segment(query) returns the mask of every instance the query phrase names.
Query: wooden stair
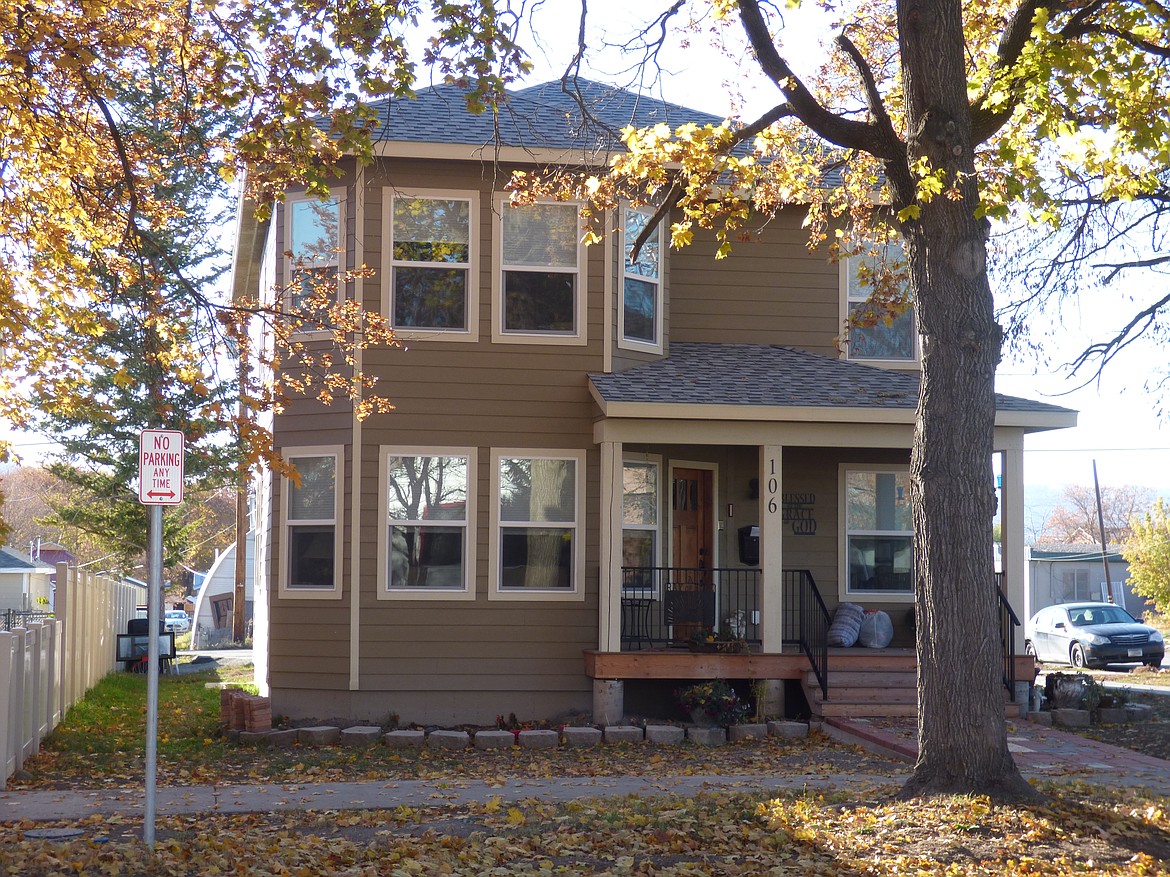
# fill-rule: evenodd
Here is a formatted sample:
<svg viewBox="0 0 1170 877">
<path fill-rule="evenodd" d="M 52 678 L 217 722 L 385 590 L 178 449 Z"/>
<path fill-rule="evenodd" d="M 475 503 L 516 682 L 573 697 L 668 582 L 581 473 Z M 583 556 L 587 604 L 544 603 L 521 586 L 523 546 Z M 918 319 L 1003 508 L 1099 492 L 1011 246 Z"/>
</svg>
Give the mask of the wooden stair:
<svg viewBox="0 0 1170 877">
<path fill-rule="evenodd" d="M 894 649 L 874 650 L 856 648 L 850 649 L 830 650 L 828 665 L 829 692 L 826 700 L 813 672 L 807 671 L 802 678 L 802 686 L 813 715 L 823 718 L 915 717 L 917 713 L 917 672 L 916 657 L 913 649 Z M 1019 716 L 1019 707 L 1009 701 L 1005 690 L 1005 710 L 1007 716 Z"/>
</svg>

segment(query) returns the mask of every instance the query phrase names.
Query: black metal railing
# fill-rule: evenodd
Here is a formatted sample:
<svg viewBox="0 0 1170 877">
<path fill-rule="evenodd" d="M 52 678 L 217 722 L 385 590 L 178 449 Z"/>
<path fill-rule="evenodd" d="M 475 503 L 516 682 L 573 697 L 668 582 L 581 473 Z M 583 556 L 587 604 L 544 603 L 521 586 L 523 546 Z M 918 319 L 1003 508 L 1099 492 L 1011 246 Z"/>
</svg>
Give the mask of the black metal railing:
<svg viewBox="0 0 1170 877">
<path fill-rule="evenodd" d="M 732 650 L 739 643 L 760 644 L 759 568 L 729 568 L 703 569 L 664 567 L 622 567 L 621 648 L 630 649 L 673 645 Z M 809 569 L 783 571 L 782 643 L 796 645 L 804 652 L 826 697 L 828 688 L 827 637 L 830 616 Z M 711 643 L 703 644 L 708 634 L 715 640 Z"/>
<path fill-rule="evenodd" d="M 34 610 L 21 610 L 9 609 L 0 614 L 1 630 L 10 631 L 17 627 L 23 627 L 29 623 L 43 622 L 54 617 L 53 612 Z"/>
<path fill-rule="evenodd" d="M 1010 695 L 1014 697 L 1016 676 L 1015 675 L 1015 643 L 1014 628 L 1019 627 L 1021 623 L 1002 589 L 1002 573 L 995 573 L 995 584 L 998 602 L 999 622 L 999 630 L 1004 664 L 1003 669 L 1003 683 Z"/>
<path fill-rule="evenodd" d="M 830 623 L 830 616 L 810 571 L 806 569 L 797 570 L 787 569 L 783 571 L 783 642 L 798 644 L 809 661 L 824 696 L 828 698 L 828 651 L 827 634 Z"/>
<path fill-rule="evenodd" d="M 622 647 L 636 649 L 674 644 L 686 645 L 709 634 L 721 642 L 760 643 L 759 570 L 747 568 L 723 568 L 709 569 L 662 567 L 622 567 Z"/>
</svg>

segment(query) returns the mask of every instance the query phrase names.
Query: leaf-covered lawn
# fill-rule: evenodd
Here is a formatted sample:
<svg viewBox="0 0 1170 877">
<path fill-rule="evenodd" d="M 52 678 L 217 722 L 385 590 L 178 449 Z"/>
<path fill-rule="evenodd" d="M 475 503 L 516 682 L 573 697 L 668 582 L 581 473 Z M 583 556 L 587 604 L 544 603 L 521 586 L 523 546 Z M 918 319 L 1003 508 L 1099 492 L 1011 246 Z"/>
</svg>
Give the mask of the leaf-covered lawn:
<svg viewBox="0 0 1170 877">
<path fill-rule="evenodd" d="M 1003 807 L 980 798 L 949 798 L 931 802 L 880 802 L 889 789 L 870 790 L 862 798 L 800 794 L 768 799 L 733 793 L 703 794 L 688 798 L 582 800 L 563 805 L 535 801 L 395 810 L 178 817 L 159 820 L 155 853 L 135 840 L 140 827 L 128 818 L 86 818 L 84 839 L 50 842 L 23 838 L 31 823 L 0 828 L 0 874 L 41 875 L 282 875 L 286 877 L 452 875 L 718 875 L 1133 875 L 1166 874 L 1170 827 L 1164 805 L 1126 792 L 1113 795 L 1067 786 L 1049 788 L 1052 803 L 1039 807 Z"/>
</svg>

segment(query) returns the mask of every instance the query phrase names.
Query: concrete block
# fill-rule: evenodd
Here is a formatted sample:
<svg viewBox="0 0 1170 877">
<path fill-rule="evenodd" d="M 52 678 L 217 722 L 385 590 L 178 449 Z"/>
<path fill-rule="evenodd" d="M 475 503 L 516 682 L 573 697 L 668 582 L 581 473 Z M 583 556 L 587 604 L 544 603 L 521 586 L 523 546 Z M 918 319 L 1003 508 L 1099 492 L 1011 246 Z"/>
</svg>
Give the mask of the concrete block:
<svg viewBox="0 0 1170 877">
<path fill-rule="evenodd" d="M 594 679 L 593 684 L 593 721 L 606 725 L 621 721 L 624 714 L 624 684 L 622 680 L 608 680 Z"/>
<path fill-rule="evenodd" d="M 391 731 L 383 736 L 383 742 L 388 748 L 397 749 L 420 749 L 426 744 L 426 735 L 424 731 L 403 729 Z"/>
<path fill-rule="evenodd" d="M 681 727 L 668 725 L 647 725 L 645 729 L 645 738 L 648 743 L 672 745 L 682 743 L 685 739 L 685 729 Z"/>
<path fill-rule="evenodd" d="M 340 740 L 341 732 L 339 728 L 331 726 L 315 726 L 298 729 L 298 741 L 303 745 L 313 746 L 336 745 Z"/>
<path fill-rule="evenodd" d="M 1038 711 L 1029 713 L 1028 719 L 1035 723 L 1043 725 L 1050 726 L 1053 724 L 1053 717 L 1051 711 Z"/>
<path fill-rule="evenodd" d="M 607 726 L 604 730 L 604 739 L 606 743 L 639 743 L 643 741 L 643 732 L 641 728 L 633 726 Z"/>
<path fill-rule="evenodd" d="M 1051 710 L 1053 725 L 1057 727 L 1076 728 L 1086 728 L 1091 726 L 1091 716 L 1088 710 L 1063 708 Z"/>
<path fill-rule="evenodd" d="M 1153 708 L 1149 705 L 1132 703 L 1125 705 L 1125 709 L 1127 721 L 1132 722 L 1143 722 L 1150 721 L 1153 716 Z"/>
<path fill-rule="evenodd" d="M 556 749 L 559 743 L 559 735 L 557 731 L 544 729 L 533 729 L 529 730 L 523 730 L 518 734 L 521 748 L 531 750 Z"/>
<path fill-rule="evenodd" d="M 587 727 L 565 727 L 562 731 L 563 740 L 567 747 L 582 748 L 589 748 L 598 745 L 602 739 L 602 732 L 599 728 Z"/>
<path fill-rule="evenodd" d="M 275 748 L 287 748 L 292 746 L 297 743 L 298 737 L 298 733 L 296 729 L 290 729 L 288 730 L 275 730 L 268 733 L 268 746 Z"/>
<path fill-rule="evenodd" d="M 808 724 L 802 722 L 781 720 L 771 721 L 767 723 L 767 731 L 769 735 L 789 739 L 794 739 L 807 737 L 810 729 Z"/>
<path fill-rule="evenodd" d="M 340 741 L 341 745 L 352 747 L 361 747 L 374 745 L 378 743 L 382 736 L 382 729 L 377 726 L 355 726 L 341 730 Z"/>
<path fill-rule="evenodd" d="M 471 741 L 468 732 L 460 731 L 436 730 L 427 735 L 427 746 L 431 748 L 454 749 L 466 749 Z"/>
<path fill-rule="evenodd" d="M 250 731 L 244 730 L 239 732 L 239 736 L 238 741 L 240 745 L 248 745 L 252 746 L 269 745 L 270 732 L 264 731 Z"/>
<path fill-rule="evenodd" d="M 516 737 L 511 731 L 503 730 L 485 730 L 474 733 L 473 744 L 477 750 L 497 749 L 510 749 L 516 744 Z"/>
<path fill-rule="evenodd" d="M 768 728 L 767 724 L 756 724 L 743 724 L 731 725 L 728 729 L 728 737 L 730 741 L 734 742 L 752 739 L 763 739 L 767 737 L 768 733 Z"/>
<path fill-rule="evenodd" d="M 1124 707 L 1104 707 L 1097 710 L 1097 719 L 1100 724 L 1114 724 L 1125 723 L 1127 720 L 1127 715 Z"/>
<path fill-rule="evenodd" d="M 691 726 L 686 729 L 686 738 L 697 745 L 708 746 L 720 746 L 726 743 L 726 730 L 721 727 L 711 727 Z"/>
</svg>

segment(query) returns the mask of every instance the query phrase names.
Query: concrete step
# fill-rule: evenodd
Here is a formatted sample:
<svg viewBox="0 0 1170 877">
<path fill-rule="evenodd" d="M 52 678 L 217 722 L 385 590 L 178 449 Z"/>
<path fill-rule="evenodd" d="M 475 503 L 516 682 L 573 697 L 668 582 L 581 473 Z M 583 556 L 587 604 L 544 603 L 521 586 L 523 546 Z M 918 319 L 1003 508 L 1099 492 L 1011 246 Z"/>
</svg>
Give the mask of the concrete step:
<svg viewBox="0 0 1170 877">
<path fill-rule="evenodd" d="M 829 676 L 830 688 L 845 687 L 868 687 L 877 689 L 890 688 L 917 688 L 917 675 L 915 671 L 899 672 L 884 670 L 874 671 L 848 670 L 835 672 L 830 669 Z M 816 685 L 816 675 L 810 671 L 806 675 L 806 681 Z"/>
</svg>

